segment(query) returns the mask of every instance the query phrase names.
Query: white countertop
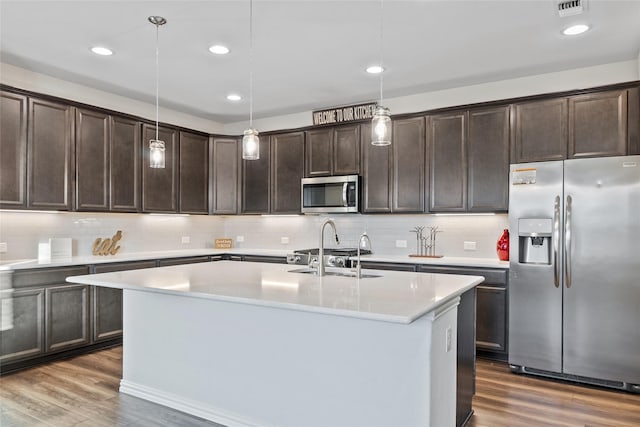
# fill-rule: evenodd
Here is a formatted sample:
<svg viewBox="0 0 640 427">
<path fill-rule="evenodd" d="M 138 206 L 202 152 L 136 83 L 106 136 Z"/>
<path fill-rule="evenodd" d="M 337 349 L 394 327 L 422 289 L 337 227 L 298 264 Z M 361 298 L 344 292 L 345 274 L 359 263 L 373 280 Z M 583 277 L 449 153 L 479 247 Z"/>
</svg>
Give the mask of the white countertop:
<svg viewBox="0 0 640 427">
<path fill-rule="evenodd" d="M 231 261 L 213 262 L 119 272 L 69 277 L 68 282 L 124 289 L 138 290 L 240 303 L 352 317 L 398 323 L 409 323 L 445 303 L 483 281 L 483 277 L 456 275 L 364 270 L 363 272 L 380 275 L 381 277 L 359 279 L 352 277 L 328 276 L 320 277 L 310 274 L 288 272 L 300 266 L 246 262 L 241 264 Z"/>
<path fill-rule="evenodd" d="M 112 256 L 75 256 L 70 258 L 41 261 L 35 259 L 13 260 L 0 261 L 0 270 L 14 270 L 81 265 L 87 265 L 109 263 L 138 261 L 158 259 L 233 254 L 285 257 L 288 253 L 292 253 L 294 249 L 259 249 L 243 248 L 223 249 L 203 248 L 201 249 L 192 249 L 123 253 Z M 459 266 L 509 269 L 509 261 L 500 261 L 496 258 L 449 257 L 435 258 L 428 258 L 410 257 L 406 255 L 394 255 L 374 254 L 360 257 L 364 261 L 435 265 Z"/>
</svg>

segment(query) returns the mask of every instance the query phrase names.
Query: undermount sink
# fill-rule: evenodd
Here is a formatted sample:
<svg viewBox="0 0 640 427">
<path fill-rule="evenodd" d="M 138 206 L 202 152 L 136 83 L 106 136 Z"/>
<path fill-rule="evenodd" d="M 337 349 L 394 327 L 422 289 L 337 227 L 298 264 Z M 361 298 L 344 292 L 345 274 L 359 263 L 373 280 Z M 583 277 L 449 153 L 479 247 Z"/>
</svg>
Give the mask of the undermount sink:
<svg viewBox="0 0 640 427">
<path fill-rule="evenodd" d="M 325 271 L 325 275 L 330 276 L 350 277 L 355 278 L 358 276 L 355 272 L 347 271 Z M 289 270 L 288 272 L 292 273 L 296 273 L 309 274 L 317 275 L 317 271 L 313 269 L 305 268 L 298 268 L 300 269 Z M 377 274 L 363 273 L 360 278 L 372 278 L 383 277 Z"/>
</svg>

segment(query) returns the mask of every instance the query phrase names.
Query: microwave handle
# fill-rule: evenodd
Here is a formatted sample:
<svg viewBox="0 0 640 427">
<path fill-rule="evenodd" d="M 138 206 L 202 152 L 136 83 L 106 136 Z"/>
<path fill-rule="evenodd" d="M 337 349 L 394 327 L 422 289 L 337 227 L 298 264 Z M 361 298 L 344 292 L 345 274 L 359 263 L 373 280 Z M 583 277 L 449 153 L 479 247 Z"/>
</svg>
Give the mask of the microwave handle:
<svg viewBox="0 0 640 427">
<path fill-rule="evenodd" d="M 342 199 L 343 206 L 346 207 L 348 206 L 348 182 L 344 182 L 343 184 Z"/>
</svg>

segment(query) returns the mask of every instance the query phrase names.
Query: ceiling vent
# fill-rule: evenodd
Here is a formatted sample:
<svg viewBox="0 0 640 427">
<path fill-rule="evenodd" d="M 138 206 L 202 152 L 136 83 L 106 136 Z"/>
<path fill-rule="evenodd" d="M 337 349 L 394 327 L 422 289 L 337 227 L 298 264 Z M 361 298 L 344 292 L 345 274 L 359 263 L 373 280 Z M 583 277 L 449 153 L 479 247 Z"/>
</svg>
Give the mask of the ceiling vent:
<svg viewBox="0 0 640 427">
<path fill-rule="evenodd" d="M 586 0 L 560 0 L 557 5 L 557 9 L 560 17 L 564 17 L 576 15 L 583 13 L 586 8 Z"/>
</svg>

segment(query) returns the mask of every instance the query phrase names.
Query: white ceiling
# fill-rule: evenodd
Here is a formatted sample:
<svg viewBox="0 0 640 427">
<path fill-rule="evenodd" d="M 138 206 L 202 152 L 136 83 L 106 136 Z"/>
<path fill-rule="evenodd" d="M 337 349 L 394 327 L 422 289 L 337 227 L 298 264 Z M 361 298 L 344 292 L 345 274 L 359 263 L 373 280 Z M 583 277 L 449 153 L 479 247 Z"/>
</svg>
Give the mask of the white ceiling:
<svg viewBox="0 0 640 427">
<path fill-rule="evenodd" d="M 169 22 L 160 29 L 160 106 L 225 123 L 247 120 L 249 108 L 249 1 L 58 1 L 0 0 L 0 61 L 16 66 L 154 104 L 155 88 L 155 27 L 146 20 L 149 15 L 162 15 Z M 385 98 L 638 58 L 640 48 L 640 1 L 588 0 L 586 13 L 561 19 L 556 11 L 557 0 L 517 1 L 410 1 L 388 0 L 384 1 L 384 90 Z M 363 69 L 380 61 L 380 1 L 304 1 L 254 0 L 254 117 L 259 118 L 374 100 L 379 96 L 378 77 L 367 74 Z M 589 23 L 593 29 L 572 39 L 562 35 L 561 30 L 572 23 Z M 88 50 L 95 44 L 108 46 L 116 52 L 112 57 L 98 57 Z M 218 43 L 227 45 L 232 52 L 222 57 L 208 53 L 208 46 Z M 236 104 L 226 100 L 226 95 L 235 91 L 245 98 Z"/>
</svg>

